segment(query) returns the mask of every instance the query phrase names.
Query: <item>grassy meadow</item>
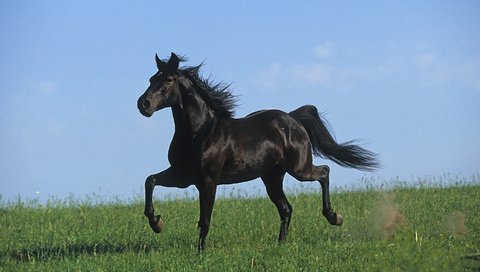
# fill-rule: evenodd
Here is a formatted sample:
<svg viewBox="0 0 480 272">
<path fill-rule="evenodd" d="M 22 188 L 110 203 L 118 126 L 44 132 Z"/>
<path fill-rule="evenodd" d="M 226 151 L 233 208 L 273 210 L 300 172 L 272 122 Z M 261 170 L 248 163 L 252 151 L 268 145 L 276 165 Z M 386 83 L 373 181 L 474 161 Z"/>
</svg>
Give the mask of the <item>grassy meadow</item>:
<svg viewBox="0 0 480 272">
<path fill-rule="evenodd" d="M 117 201 L 102 203 L 93 203 L 89 201 L 51 201 L 45 204 L 22 202 L 3 204 L 0 208 L 0 271 L 365 271 L 480 271 L 480 180 L 478 176 L 473 183 L 448 186 L 392 186 L 388 189 L 364 189 L 336 191 L 331 195 L 333 207 L 344 217 L 344 225 L 340 227 L 330 226 L 321 214 L 321 197 L 318 192 L 298 193 L 288 196 L 293 208 L 292 220 L 286 244 L 277 245 L 279 218 L 276 209 L 268 198 L 246 198 L 234 197 L 217 199 L 205 252 L 200 254 L 196 250 L 197 237 L 198 203 L 197 199 L 158 200 L 154 203 L 158 213 L 162 214 L 166 224 L 165 232 L 158 234 L 152 233 L 143 214 L 143 200 L 132 203 Z"/>
</svg>

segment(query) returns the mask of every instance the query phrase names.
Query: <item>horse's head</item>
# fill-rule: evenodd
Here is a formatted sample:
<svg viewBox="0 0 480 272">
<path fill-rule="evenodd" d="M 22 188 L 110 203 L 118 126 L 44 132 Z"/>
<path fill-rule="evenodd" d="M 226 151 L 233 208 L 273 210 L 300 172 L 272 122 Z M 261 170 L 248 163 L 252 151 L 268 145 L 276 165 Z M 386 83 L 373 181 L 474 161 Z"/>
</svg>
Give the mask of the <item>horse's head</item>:
<svg viewBox="0 0 480 272">
<path fill-rule="evenodd" d="M 180 58 L 172 52 L 170 59 L 166 62 L 159 59 L 158 55 L 155 56 L 158 72 L 150 78 L 150 85 L 147 89 L 144 94 L 140 96 L 137 102 L 137 106 L 141 114 L 147 117 L 152 116 L 154 112 L 167 107 L 171 107 L 180 102 L 181 99 L 178 81 L 179 71 L 179 66 Z"/>
</svg>

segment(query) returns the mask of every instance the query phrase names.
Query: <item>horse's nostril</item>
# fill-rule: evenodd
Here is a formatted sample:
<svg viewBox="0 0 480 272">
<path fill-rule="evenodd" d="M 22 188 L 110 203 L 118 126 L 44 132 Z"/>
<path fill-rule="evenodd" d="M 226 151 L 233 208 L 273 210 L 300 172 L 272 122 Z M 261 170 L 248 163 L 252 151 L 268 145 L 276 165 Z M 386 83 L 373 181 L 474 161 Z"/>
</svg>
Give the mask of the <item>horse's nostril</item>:
<svg viewBox="0 0 480 272">
<path fill-rule="evenodd" d="M 146 99 L 144 99 L 142 103 L 143 108 L 146 109 L 150 107 L 150 102 Z"/>
</svg>

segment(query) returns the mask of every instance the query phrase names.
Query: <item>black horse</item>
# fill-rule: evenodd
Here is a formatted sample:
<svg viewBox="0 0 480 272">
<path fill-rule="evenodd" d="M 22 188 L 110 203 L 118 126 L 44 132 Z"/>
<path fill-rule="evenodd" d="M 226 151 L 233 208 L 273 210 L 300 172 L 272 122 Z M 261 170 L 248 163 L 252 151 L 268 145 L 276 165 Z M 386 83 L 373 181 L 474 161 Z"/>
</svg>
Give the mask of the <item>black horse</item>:
<svg viewBox="0 0 480 272">
<path fill-rule="evenodd" d="M 153 231 L 157 233 L 162 231 L 164 223 L 159 215 L 155 216 L 152 200 L 153 189 L 157 185 L 182 188 L 195 185 L 199 192 L 200 206 L 199 234 L 198 249 L 203 250 L 208 232 L 215 199 L 217 185 L 239 183 L 260 177 L 264 182 L 268 195 L 277 208 L 281 219 L 278 242 L 284 241 L 289 227 L 292 208 L 283 191 L 283 179 L 286 172 L 300 181 L 319 181 L 322 188 L 323 214 L 331 225 L 341 225 L 344 219 L 331 208 L 329 192 L 329 166 L 316 166 L 312 164 L 312 154 L 332 160 L 340 165 L 365 170 L 373 170 L 379 166 L 375 154 L 349 142 L 339 145 L 329 132 L 314 106 L 303 106 L 289 113 L 278 110 L 263 110 L 255 112 L 243 118 L 233 118 L 236 99 L 224 84 L 215 84 L 199 76 L 200 66 L 179 68 L 179 64 L 183 59 L 172 53 L 170 59 L 164 61 L 155 56 L 158 72 L 150 78 L 150 85 L 143 95 L 138 98 L 137 105 L 140 113 L 147 117 L 152 116 L 154 112 L 167 107 L 171 107 L 175 125 L 175 132 L 169 148 L 168 157 L 171 166 L 162 172 L 149 176 L 145 183 L 145 214 Z"/>
</svg>

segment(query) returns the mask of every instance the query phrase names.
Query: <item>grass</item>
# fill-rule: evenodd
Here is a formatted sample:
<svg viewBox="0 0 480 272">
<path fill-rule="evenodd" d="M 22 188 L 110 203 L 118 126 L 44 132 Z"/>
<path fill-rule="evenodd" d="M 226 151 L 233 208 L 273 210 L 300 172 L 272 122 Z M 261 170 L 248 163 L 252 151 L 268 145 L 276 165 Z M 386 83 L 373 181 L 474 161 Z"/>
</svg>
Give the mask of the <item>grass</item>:
<svg viewBox="0 0 480 272">
<path fill-rule="evenodd" d="M 279 226 L 279 219 L 275 206 L 266 198 L 221 198 L 216 201 L 211 229 L 204 253 L 199 254 L 196 249 L 197 236 L 198 202 L 193 199 L 184 199 L 163 201 L 157 200 L 155 206 L 165 219 L 167 229 L 161 234 L 153 234 L 143 214 L 143 202 L 129 204 L 118 202 L 94 204 L 88 201 L 78 202 L 51 201 L 45 205 L 20 202 L 5 204 L 0 208 L 0 271 L 257 271 L 476 271 L 480 270 L 480 187 L 478 179 L 473 183 L 453 186 L 421 186 L 416 188 L 398 187 L 393 186 L 387 190 L 369 189 L 332 193 L 332 203 L 335 209 L 345 217 L 344 225 L 340 227 L 330 226 L 321 214 L 321 196 L 317 193 L 299 193 L 288 196 L 294 210 L 287 242 L 281 245 L 276 244 Z"/>
</svg>

